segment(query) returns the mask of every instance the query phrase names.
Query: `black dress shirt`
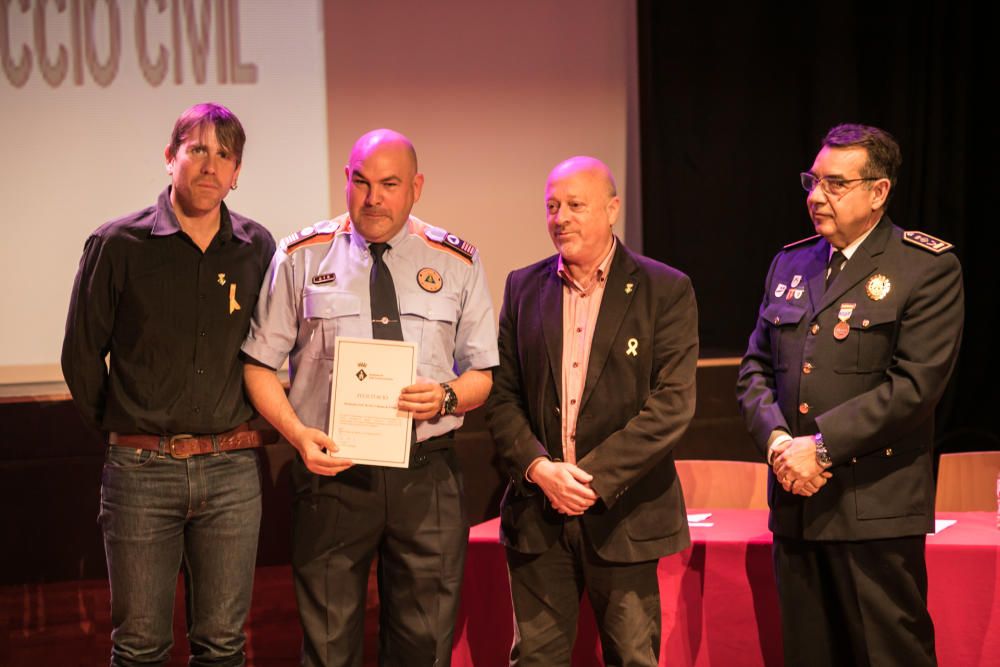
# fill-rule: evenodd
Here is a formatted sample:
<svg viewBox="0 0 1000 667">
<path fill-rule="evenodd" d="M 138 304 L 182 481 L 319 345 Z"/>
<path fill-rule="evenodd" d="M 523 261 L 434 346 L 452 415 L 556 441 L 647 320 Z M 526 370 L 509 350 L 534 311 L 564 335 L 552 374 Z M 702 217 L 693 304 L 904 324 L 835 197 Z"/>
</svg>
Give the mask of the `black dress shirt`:
<svg viewBox="0 0 1000 667">
<path fill-rule="evenodd" d="M 71 298 L 62 353 L 63 373 L 75 403 L 90 423 L 107 432 L 164 434 L 224 432 L 251 418 L 253 411 L 244 393 L 239 351 L 249 326 L 263 277 L 275 249 L 274 237 L 261 225 L 228 210 L 223 202 L 219 230 L 204 254 L 182 230 L 171 207 L 169 186 L 153 206 L 103 225 L 87 239 Z"/>
</svg>

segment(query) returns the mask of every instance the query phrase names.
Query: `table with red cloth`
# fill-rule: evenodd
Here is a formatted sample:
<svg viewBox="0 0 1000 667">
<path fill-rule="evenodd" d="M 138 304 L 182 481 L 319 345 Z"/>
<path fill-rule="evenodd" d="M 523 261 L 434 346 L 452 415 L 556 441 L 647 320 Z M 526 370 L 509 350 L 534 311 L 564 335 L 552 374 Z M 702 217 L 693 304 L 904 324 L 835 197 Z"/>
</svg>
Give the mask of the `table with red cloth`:
<svg viewBox="0 0 1000 667">
<path fill-rule="evenodd" d="M 660 664 L 672 667 L 720 665 L 746 667 L 783 665 L 779 616 L 770 551 L 771 539 L 765 510 L 689 510 L 689 514 L 712 511 L 705 527 L 691 527 L 692 546 L 683 552 L 661 559 L 659 566 L 662 614 L 662 642 Z M 937 653 L 941 667 L 1000 667 L 1000 532 L 993 512 L 939 513 L 937 519 L 955 519 L 957 523 L 928 538 L 926 552 L 929 576 L 929 607 L 935 624 Z M 510 594 L 504 552 L 498 541 L 498 518 L 472 527 L 453 651 L 453 666 L 496 667 L 506 665 L 513 632 Z M 573 663 L 574 667 L 600 666 L 600 650 L 592 612 L 584 597 Z"/>
</svg>

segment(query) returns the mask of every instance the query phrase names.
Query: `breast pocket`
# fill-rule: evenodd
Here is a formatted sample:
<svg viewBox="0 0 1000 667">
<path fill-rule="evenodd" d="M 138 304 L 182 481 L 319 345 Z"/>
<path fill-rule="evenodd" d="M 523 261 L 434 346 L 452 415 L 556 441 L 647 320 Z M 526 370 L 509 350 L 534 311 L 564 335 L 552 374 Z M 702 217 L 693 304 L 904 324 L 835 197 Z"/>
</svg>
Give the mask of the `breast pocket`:
<svg viewBox="0 0 1000 667">
<path fill-rule="evenodd" d="M 454 363 L 454 350 L 456 330 L 460 312 L 460 306 L 457 299 L 447 294 L 439 292 L 435 294 L 400 294 L 400 318 L 405 340 L 418 342 L 420 346 L 419 353 L 421 362 L 439 369 L 451 369 Z"/>
<path fill-rule="evenodd" d="M 760 317 L 768 326 L 770 337 L 773 367 L 774 372 L 787 370 L 792 350 L 792 339 L 803 318 L 806 310 L 802 307 L 782 302 L 780 303 L 771 303 L 766 306 Z"/>
<path fill-rule="evenodd" d="M 874 373 L 884 371 L 891 363 L 897 329 L 897 311 L 891 307 L 861 307 L 855 309 L 848 322 L 850 329 L 847 338 L 838 342 L 840 349 L 837 355 L 834 370 L 839 373 Z"/>
<path fill-rule="evenodd" d="M 333 359 L 335 349 L 335 340 L 338 335 L 355 337 L 370 337 L 370 327 L 366 336 L 361 329 L 361 309 L 360 300 L 355 294 L 340 292 L 306 290 L 303 295 L 303 317 L 307 325 L 313 328 L 312 339 L 307 348 L 308 355 L 315 358 Z"/>
</svg>

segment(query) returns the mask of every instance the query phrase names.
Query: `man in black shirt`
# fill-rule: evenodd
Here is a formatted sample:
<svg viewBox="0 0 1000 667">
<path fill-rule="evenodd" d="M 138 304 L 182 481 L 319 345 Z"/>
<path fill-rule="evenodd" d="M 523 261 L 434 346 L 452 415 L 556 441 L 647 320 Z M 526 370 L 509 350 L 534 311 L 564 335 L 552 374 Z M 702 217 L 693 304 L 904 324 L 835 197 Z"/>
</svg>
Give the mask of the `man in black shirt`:
<svg viewBox="0 0 1000 667">
<path fill-rule="evenodd" d="M 256 449 L 265 437 L 246 425 L 254 413 L 244 394 L 239 352 L 275 242 L 264 226 L 228 210 L 222 199 L 237 186 L 245 137 L 240 121 L 226 107 L 201 103 L 185 111 L 176 122 L 165 156 L 171 182 L 153 206 L 103 225 L 88 238 L 71 297 L 61 364 L 74 401 L 89 423 L 108 434 L 109 445 L 103 473 L 100 515 L 111 587 L 113 633 L 112 665 L 163 664 L 169 659 L 176 576 L 183 563 L 186 582 L 191 665 L 244 665 L 244 623 L 250 602 L 261 509 L 259 464 Z"/>
</svg>

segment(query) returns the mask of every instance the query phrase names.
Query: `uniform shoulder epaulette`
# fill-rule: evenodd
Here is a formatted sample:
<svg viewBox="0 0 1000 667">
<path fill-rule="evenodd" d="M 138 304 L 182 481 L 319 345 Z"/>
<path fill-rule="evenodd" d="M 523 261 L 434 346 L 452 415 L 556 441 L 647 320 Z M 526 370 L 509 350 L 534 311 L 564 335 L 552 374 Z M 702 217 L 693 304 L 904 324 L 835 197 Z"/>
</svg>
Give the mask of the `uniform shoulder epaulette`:
<svg viewBox="0 0 1000 667">
<path fill-rule="evenodd" d="M 918 231 L 904 231 L 902 237 L 905 242 L 936 254 L 941 254 L 955 247 L 953 244 L 922 232 Z"/>
<path fill-rule="evenodd" d="M 821 238 L 822 237 L 818 234 L 812 236 L 792 242 L 783 246 L 783 249 L 789 249 L 803 245 Z"/>
<path fill-rule="evenodd" d="M 293 233 L 282 239 L 279 245 L 287 254 L 308 246 L 330 242 L 336 234 L 346 230 L 347 224 L 328 220 L 319 222 Z"/>
<path fill-rule="evenodd" d="M 424 223 L 422 230 L 422 235 L 429 243 L 433 247 L 446 251 L 471 264 L 474 256 L 477 251 L 476 247 L 470 243 L 443 229 Z"/>
</svg>

